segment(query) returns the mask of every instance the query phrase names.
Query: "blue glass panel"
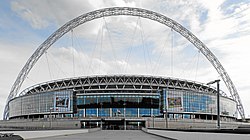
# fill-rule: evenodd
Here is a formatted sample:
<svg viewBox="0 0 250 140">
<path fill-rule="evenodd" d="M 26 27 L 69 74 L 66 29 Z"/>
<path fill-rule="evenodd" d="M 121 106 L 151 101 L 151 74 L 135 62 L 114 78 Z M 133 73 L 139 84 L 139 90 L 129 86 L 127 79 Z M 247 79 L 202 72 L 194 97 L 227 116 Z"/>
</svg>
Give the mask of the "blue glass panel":
<svg viewBox="0 0 250 140">
<path fill-rule="evenodd" d="M 158 109 L 153 109 L 153 115 L 156 116 L 160 115 L 160 110 Z"/>
<path fill-rule="evenodd" d="M 183 118 L 188 119 L 190 119 L 190 115 L 188 114 L 183 114 Z"/>
<path fill-rule="evenodd" d="M 139 115 L 140 116 L 151 116 L 151 109 L 149 108 L 140 108 Z"/>
<path fill-rule="evenodd" d="M 99 108 L 98 111 L 99 109 L 98 114 L 99 112 L 98 116 L 101 117 L 106 117 L 110 116 L 110 112 L 109 108 Z"/>
<path fill-rule="evenodd" d="M 90 108 L 86 109 L 86 116 L 88 117 L 92 117 L 97 116 L 97 112 L 96 108 Z"/>
<path fill-rule="evenodd" d="M 82 109 L 81 108 L 78 112 L 78 116 L 81 117 L 85 116 L 84 115 L 84 110 Z"/>
<path fill-rule="evenodd" d="M 126 108 L 125 113 L 126 113 L 126 117 L 137 117 L 138 113 L 138 109 L 136 108 Z"/>
<path fill-rule="evenodd" d="M 124 115 L 124 108 L 112 108 L 112 116 L 115 117 L 123 117 Z"/>
<path fill-rule="evenodd" d="M 77 105 L 83 105 L 84 103 L 84 98 L 78 98 L 77 101 Z"/>
</svg>

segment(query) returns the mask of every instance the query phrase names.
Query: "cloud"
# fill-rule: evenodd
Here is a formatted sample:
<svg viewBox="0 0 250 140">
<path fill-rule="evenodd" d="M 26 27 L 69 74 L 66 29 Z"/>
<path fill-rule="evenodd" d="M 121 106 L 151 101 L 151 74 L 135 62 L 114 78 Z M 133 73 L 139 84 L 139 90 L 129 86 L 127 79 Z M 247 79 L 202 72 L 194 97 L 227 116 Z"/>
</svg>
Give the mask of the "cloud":
<svg viewBox="0 0 250 140">
<path fill-rule="evenodd" d="M 250 109 L 248 104 L 248 100 L 246 100 L 246 92 L 247 90 L 243 87 L 247 87 L 247 83 L 249 83 L 249 79 L 245 77 L 250 69 L 250 66 L 248 65 L 246 60 L 249 60 L 250 58 L 247 52 L 249 51 L 247 43 L 249 39 L 249 26 L 250 22 L 249 13 L 250 15 L 249 6 L 249 2 L 242 3 L 244 2 L 235 3 L 227 5 L 227 7 L 223 7 L 222 5 L 224 1 L 216 1 L 219 3 L 206 3 L 205 5 L 208 9 L 208 22 L 204 26 L 204 30 L 201 34 L 203 39 L 204 38 L 206 43 L 213 51 L 225 68 L 232 79 L 238 91 L 244 106 L 247 115 L 249 113 Z"/>
<path fill-rule="evenodd" d="M 73 18 L 92 9 L 92 6 L 87 2 L 89 1 L 73 0 L 74 1 L 60 0 L 51 1 L 47 0 L 43 1 L 38 1 L 36 2 L 31 0 L 28 0 L 24 1 L 12 1 L 11 4 L 11 9 L 19 15 L 30 24 L 33 28 L 38 29 L 42 29 L 47 27 L 52 24 L 56 24 L 57 27 L 62 25 L 67 21 L 68 21 Z"/>
<path fill-rule="evenodd" d="M 30 55 L 34 50 L 33 49 L 31 46 L 21 47 L 20 47 L 15 44 L 11 44 L 8 42 L 0 42 L 0 62 L 1 66 L 0 73 L 1 80 L 0 85 L 0 94 L 1 92 L 0 101 L 0 114 L 4 113 L 3 112 L 3 111 L 8 95 L 16 77 L 21 69 L 22 65 L 23 66 Z"/>
<path fill-rule="evenodd" d="M 28 8 L 22 5 L 20 5 L 17 1 L 13 1 L 15 2 L 12 2 L 12 10 L 17 12 L 22 18 L 26 20 L 30 23 L 32 27 L 38 29 L 43 28 L 48 26 L 48 22 L 47 21 L 42 19 L 43 18 L 35 14 L 32 10 L 33 9 L 28 9 Z"/>
<path fill-rule="evenodd" d="M 23 88 L 43 81 L 65 77 L 86 75 L 93 74 L 110 74 L 114 73 L 119 74 L 122 72 L 133 74 L 147 74 L 151 71 L 156 71 L 157 75 L 171 76 L 171 52 L 174 56 L 174 77 L 177 77 L 205 82 L 218 78 L 218 75 L 209 62 L 201 55 L 198 63 L 198 51 L 191 44 L 178 34 L 174 32 L 174 49 L 172 50 L 172 33 L 170 29 L 153 21 L 136 17 L 130 17 L 122 16 L 120 17 L 107 17 L 89 22 L 79 27 L 74 30 L 75 38 L 75 44 L 78 48 L 72 48 L 71 41 L 71 33 L 67 34 L 48 50 L 47 57 L 45 54 L 35 66 L 24 84 Z M 179 0 L 175 1 L 155 0 L 140 1 L 124 0 L 101 0 L 97 2 L 91 0 L 87 1 L 77 0 L 65 1 L 67 0 L 60 0 L 48 1 L 50 0 L 38 1 L 27 0 L 25 1 L 11 1 L 11 10 L 32 27 L 34 32 L 38 29 L 45 32 L 52 32 L 70 20 L 84 13 L 107 7 L 122 6 L 140 7 L 158 12 L 167 16 L 175 20 L 191 31 L 206 44 L 219 59 L 230 75 L 238 88 L 241 98 L 249 115 L 250 110 L 246 104 L 249 90 L 246 88 L 250 80 L 245 76 L 250 70 L 250 66 L 245 62 L 249 59 L 248 50 L 248 45 L 250 25 L 250 9 L 249 3 L 245 2 L 233 3 L 225 3 L 225 0 L 217 0 L 212 2 L 205 0 L 197 0 L 191 1 Z M 0 56 L 1 64 L 7 65 L 9 61 L 12 65 L 7 68 L 13 68 L 12 77 L 7 79 L 6 83 L 0 90 L 8 91 L 13 80 L 23 65 L 30 55 L 33 49 L 18 51 L 13 46 L 8 48 L 1 48 Z M 25 46 L 29 39 L 22 38 L 21 46 Z M 74 73 L 72 63 L 74 58 L 76 69 Z M 158 70 L 150 69 L 150 60 L 152 65 Z M 146 66 L 144 60 L 145 55 L 148 62 Z M 7 69 L 4 69 L 2 73 L 6 73 Z M 39 76 L 35 73 L 44 73 Z M 95 45 L 99 47 L 95 51 Z M 126 59 L 126 55 L 132 57 Z M 0 45 L 11 46 L 7 44 Z M 23 59 L 17 59 L 18 56 Z M 84 46 L 81 51 L 80 47 Z M 27 54 L 23 51 L 30 52 Z M 17 51 L 18 54 L 12 53 Z M 45 38 L 40 39 L 45 41 Z M 142 48 L 144 44 L 144 51 Z M 147 56 L 153 57 L 152 59 Z M 100 48 L 101 44 L 103 48 Z M 226 89 L 224 85 L 223 89 Z"/>
</svg>

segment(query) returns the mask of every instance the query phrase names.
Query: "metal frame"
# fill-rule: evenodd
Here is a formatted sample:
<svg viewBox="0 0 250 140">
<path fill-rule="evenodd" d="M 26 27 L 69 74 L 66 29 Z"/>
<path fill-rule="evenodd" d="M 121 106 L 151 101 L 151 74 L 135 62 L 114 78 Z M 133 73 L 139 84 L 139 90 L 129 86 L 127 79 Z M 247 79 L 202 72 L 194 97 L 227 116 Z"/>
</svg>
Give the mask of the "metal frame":
<svg viewBox="0 0 250 140">
<path fill-rule="evenodd" d="M 246 119 L 245 118 L 244 110 L 238 93 L 231 79 L 219 61 L 211 51 L 207 48 L 205 44 L 200 41 L 196 36 L 180 24 L 177 22 L 161 14 L 152 11 L 139 8 L 123 7 L 114 7 L 110 8 L 106 8 L 98 10 L 93 11 L 82 15 L 73 19 L 65 24 L 56 31 L 51 35 L 42 43 L 28 60 L 20 72 L 16 80 L 11 89 L 9 96 L 8 96 L 4 112 L 4 119 L 8 119 L 8 112 L 9 108 L 8 106 L 8 102 L 15 97 L 16 97 L 23 82 L 26 78 L 28 74 L 37 61 L 46 51 L 49 47 L 65 34 L 76 27 L 82 24 L 95 19 L 104 17 L 113 16 L 125 15 L 132 16 L 136 16 L 153 20 L 163 24 L 174 30 L 184 37 L 190 42 L 199 50 L 201 51 L 203 55 L 207 58 L 217 71 L 223 80 L 227 87 L 232 97 L 237 103 L 237 108 L 240 115 L 242 119 Z"/>
<path fill-rule="evenodd" d="M 81 77 L 66 79 L 57 80 L 43 83 L 32 86 L 22 91 L 19 95 L 20 96 L 45 92 L 51 91 L 55 91 L 66 90 L 72 89 L 78 93 L 88 94 L 89 93 L 100 93 L 100 91 L 113 91 L 118 93 L 120 91 L 124 92 L 124 91 L 136 93 L 156 93 L 164 88 L 174 89 L 189 90 L 205 93 L 209 93 L 214 95 L 218 92 L 215 89 L 201 83 L 191 81 L 162 77 L 149 76 L 137 75 L 130 75 L 132 76 L 124 75 L 105 75 L 103 76 L 95 76 Z M 221 91 L 221 96 L 227 97 L 227 95 Z"/>
<path fill-rule="evenodd" d="M 12 101 L 13 102 L 17 102 L 15 100 L 19 98 L 31 96 L 35 94 L 41 94 L 58 91 L 73 91 L 77 96 L 98 95 L 108 94 L 123 95 L 159 95 L 163 90 L 174 91 L 185 91 L 191 93 L 197 93 L 206 95 L 211 96 L 216 96 L 217 90 L 205 84 L 180 79 L 176 79 L 167 77 L 161 77 L 141 75 L 101 75 L 97 76 L 77 77 L 75 78 L 61 79 L 42 83 L 32 86 L 22 91 L 19 96 L 9 101 L 10 105 Z M 227 97 L 221 90 L 220 95 L 224 97 L 225 99 L 234 101 L 232 99 Z M 13 115 L 9 117 L 19 117 Z"/>
</svg>

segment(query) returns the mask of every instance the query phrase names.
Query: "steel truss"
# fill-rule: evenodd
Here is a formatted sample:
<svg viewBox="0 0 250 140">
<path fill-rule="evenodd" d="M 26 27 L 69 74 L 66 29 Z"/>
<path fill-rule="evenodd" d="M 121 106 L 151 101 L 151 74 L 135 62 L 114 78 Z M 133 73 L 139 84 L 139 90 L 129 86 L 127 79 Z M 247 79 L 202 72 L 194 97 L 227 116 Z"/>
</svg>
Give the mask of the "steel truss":
<svg viewBox="0 0 250 140">
<path fill-rule="evenodd" d="M 164 88 L 185 90 L 198 92 L 210 94 L 217 94 L 216 90 L 201 83 L 190 81 L 170 78 L 150 76 L 135 75 L 131 76 L 123 75 L 119 76 L 119 75 L 107 75 L 103 76 L 98 76 L 80 77 L 68 79 L 64 79 L 47 82 L 35 85 L 26 89 L 21 92 L 19 96 L 39 93 L 53 91 L 69 90 L 73 90 L 79 93 L 100 93 L 109 91 L 116 92 L 122 91 L 122 92 L 126 91 L 134 93 L 156 93 Z M 222 96 L 226 97 L 226 94 L 221 91 Z"/>
<path fill-rule="evenodd" d="M 180 24 L 177 22 L 161 14 L 151 11 L 139 8 L 123 7 L 115 7 L 111 8 L 107 8 L 94 11 L 87 13 L 73 19 L 65 24 L 52 34 L 42 43 L 28 60 L 20 72 L 15 82 L 12 87 L 9 95 L 7 101 L 4 112 L 4 119 L 8 119 L 8 112 L 9 108 L 8 104 L 10 100 L 17 96 L 20 88 L 23 82 L 32 68 L 38 60 L 46 51 L 49 47 L 65 34 L 73 29 L 78 26 L 89 21 L 99 18 L 111 16 L 117 16 L 122 15 L 135 16 L 150 19 L 156 21 L 165 25 L 174 30 L 184 37 L 194 45 L 209 61 L 214 67 L 226 85 L 232 97 L 237 103 L 237 108 L 240 115 L 243 120 L 245 119 L 244 109 L 238 93 L 231 79 L 226 71 L 222 65 L 213 53 L 207 48 L 205 44 L 200 41 L 196 36 Z"/>
</svg>

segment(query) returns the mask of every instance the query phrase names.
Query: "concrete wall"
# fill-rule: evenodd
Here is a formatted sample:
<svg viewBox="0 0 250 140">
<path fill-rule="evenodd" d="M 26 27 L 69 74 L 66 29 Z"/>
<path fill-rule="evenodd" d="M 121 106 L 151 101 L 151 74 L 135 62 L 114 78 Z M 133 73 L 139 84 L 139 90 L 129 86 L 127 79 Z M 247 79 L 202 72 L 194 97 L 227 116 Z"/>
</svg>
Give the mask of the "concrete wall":
<svg viewBox="0 0 250 140">
<path fill-rule="evenodd" d="M 176 128 L 183 129 L 200 128 L 216 128 L 217 126 L 217 121 L 215 120 L 209 120 L 189 119 L 178 119 L 172 120 L 168 119 L 168 128 Z M 147 121 L 146 127 L 155 128 L 166 128 L 166 120 L 162 118 L 148 118 Z M 221 124 L 221 128 L 225 128 L 232 129 L 238 128 L 239 125 L 242 125 L 242 123 L 238 122 L 228 122 L 222 121 Z"/>
<path fill-rule="evenodd" d="M 0 127 L 2 128 L 6 128 L 29 129 L 60 129 L 65 128 L 72 129 L 81 128 L 81 124 L 79 120 L 62 120 L 58 119 L 48 120 L 21 120 L 21 119 L 19 120 L 1 121 L 0 122 Z"/>
<path fill-rule="evenodd" d="M 24 129 L 22 128 L 29 129 L 49 129 L 53 128 L 57 129 L 66 128 L 70 129 L 81 128 L 81 125 L 80 120 L 57 119 L 50 120 L 50 119 L 45 120 L 47 119 L 34 120 L 30 119 L 31 120 L 23 119 L 15 119 L 17 120 L 4 121 L 0 121 L 0 129 L 3 128 L 17 128 Z M 216 128 L 217 124 L 217 120 L 211 121 L 213 120 L 205 120 L 191 119 L 193 120 L 188 119 L 172 120 L 168 119 L 168 128 L 186 129 L 199 128 Z M 146 120 L 146 126 L 144 127 L 151 128 L 166 128 L 166 120 L 162 118 L 154 118 L 156 119 L 150 118 L 145 118 Z M 249 123 L 232 122 L 228 122 L 222 121 L 221 124 L 221 128 L 234 129 L 239 127 L 237 126 L 242 126 L 246 123 L 249 127 Z"/>
</svg>

